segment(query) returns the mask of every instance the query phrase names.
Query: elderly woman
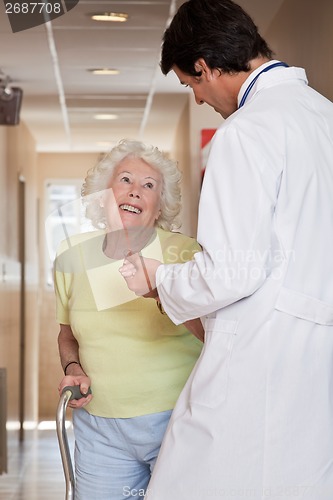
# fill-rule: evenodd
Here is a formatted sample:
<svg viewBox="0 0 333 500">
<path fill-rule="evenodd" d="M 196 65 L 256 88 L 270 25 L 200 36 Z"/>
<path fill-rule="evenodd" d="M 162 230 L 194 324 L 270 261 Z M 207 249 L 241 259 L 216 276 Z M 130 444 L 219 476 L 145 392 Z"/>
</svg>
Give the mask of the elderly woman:
<svg viewBox="0 0 333 500">
<path fill-rule="evenodd" d="M 156 148 L 139 142 L 123 140 L 95 167 L 88 172 L 82 191 L 86 206 L 86 214 L 98 230 L 68 238 L 60 247 L 55 264 L 55 285 L 57 309 L 57 321 L 61 324 L 58 341 L 61 362 L 65 375 L 59 386 L 59 392 L 67 385 L 79 385 L 84 395 L 91 385 L 92 394 L 72 402 L 75 445 L 76 500 L 119 500 L 123 498 L 143 498 L 172 409 L 200 353 L 201 347 L 202 327 L 199 319 L 177 327 L 162 311 L 155 299 L 139 298 L 128 289 L 118 270 L 125 255 L 136 252 L 168 262 L 183 262 L 190 259 L 200 248 L 194 240 L 172 230 L 180 210 L 180 173 L 175 162 L 169 159 Z"/>
</svg>

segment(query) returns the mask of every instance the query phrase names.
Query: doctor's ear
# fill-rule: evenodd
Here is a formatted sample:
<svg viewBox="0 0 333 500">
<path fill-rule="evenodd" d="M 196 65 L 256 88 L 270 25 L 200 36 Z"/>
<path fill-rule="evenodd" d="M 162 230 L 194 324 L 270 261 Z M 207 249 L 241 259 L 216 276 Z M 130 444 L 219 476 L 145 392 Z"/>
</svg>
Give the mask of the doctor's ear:
<svg viewBox="0 0 333 500">
<path fill-rule="evenodd" d="M 201 73 L 201 75 L 205 78 L 211 79 L 212 74 L 212 70 L 207 64 L 205 60 L 206 59 L 200 58 L 195 62 L 194 67 L 196 71 Z"/>
</svg>

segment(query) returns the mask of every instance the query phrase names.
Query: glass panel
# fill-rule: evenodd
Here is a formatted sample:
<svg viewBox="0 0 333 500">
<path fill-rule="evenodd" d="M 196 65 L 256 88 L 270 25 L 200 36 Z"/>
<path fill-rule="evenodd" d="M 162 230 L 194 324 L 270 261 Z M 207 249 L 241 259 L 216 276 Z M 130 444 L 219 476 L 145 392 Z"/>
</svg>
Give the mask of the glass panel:
<svg viewBox="0 0 333 500">
<path fill-rule="evenodd" d="M 80 198 L 82 181 L 78 179 L 70 181 L 66 180 L 62 181 L 58 179 L 57 181 L 48 181 L 46 187 L 46 200 L 45 204 L 46 210 L 46 222 L 45 226 L 46 242 L 47 242 L 45 259 L 46 267 L 45 273 L 47 286 L 53 286 L 53 264 L 59 244 L 70 235 L 93 230 L 91 223 L 85 216 L 85 211 Z"/>
</svg>

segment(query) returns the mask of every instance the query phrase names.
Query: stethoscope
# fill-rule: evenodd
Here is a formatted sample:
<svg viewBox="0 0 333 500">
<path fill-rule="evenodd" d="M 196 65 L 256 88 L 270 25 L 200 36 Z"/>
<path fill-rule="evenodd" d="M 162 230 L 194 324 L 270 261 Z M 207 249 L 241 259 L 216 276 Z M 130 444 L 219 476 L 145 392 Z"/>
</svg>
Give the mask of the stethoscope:
<svg viewBox="0 0 333 500">
<path fill-rule="evenodd" d="M 270 70 L 276 67 L 282 66 L 283 67 L 288 67 L 288 64 L 287 64 L 283 62 L 276 62 L 267 67 L 260 71 L 250 83 L 244 93 L 239 105 L 238 109 L 242 107 L 244 104 L 249 94 L 255 83 L 261 74 Z"/>
</svg>

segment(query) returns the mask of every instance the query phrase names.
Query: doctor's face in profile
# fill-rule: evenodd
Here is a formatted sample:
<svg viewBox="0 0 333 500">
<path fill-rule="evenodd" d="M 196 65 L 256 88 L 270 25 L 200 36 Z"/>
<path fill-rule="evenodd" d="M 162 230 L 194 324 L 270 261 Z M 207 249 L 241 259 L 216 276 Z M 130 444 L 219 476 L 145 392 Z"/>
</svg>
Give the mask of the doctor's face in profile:
<svg viewBox="0 0 333 500">
<path fill-rule="evenodd" d="M 190 87 L 192 90 L 197 104 L 201 105 L 205 103 L 210 106 L 225 119 L 229 117 L 237 108 L 237 101 L 238 89 L 235 91 L 235 76 L 227 73 L 223 73 L 216 68 L 213 69 L 209 68 L 203 59 L 199 59 L 195 66 L 196 71 L 201 72 L 201 76 L 193 76 L 185 73 L 176 66 L 172 68 L 182 85 Z"/>
</svg>

